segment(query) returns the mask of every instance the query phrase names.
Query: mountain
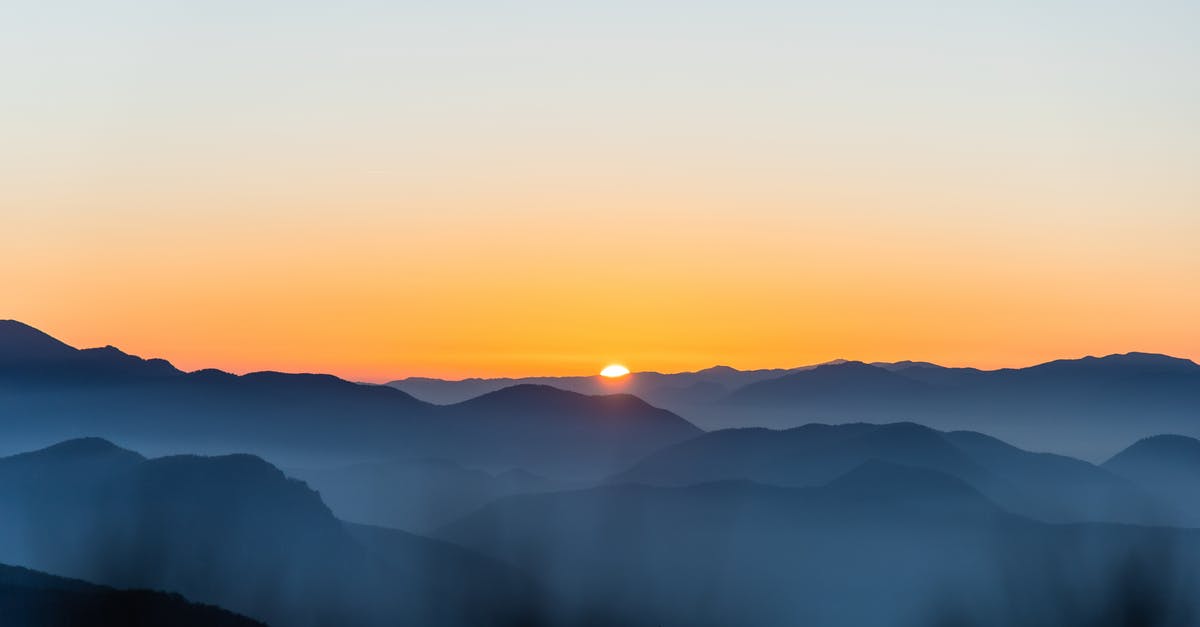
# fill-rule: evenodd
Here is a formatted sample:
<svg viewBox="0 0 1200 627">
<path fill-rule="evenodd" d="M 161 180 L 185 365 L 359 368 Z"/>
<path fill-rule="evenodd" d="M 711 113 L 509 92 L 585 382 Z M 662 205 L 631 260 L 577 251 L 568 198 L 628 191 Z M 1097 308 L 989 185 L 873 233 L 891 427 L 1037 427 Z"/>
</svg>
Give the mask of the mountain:
<svg viewBox="0 0 1200 627">
<path fill-rule="evenodd" d="M 1200 424 L 1191 419 L 1200 403 L 1200 366 L 1191 361 L 1159 354 L 1132 353 L 1058 360 L 1025 368 L 986 370 L 943 366 L 918 360 L 867 363 L 841 360 L 787 369 L 742 371 L 720 366 L 699 371 L 673 374 L 638 372 L 616 380 L 599 377 L 549 377 L 518 379 L 469 379 L 455 382 L 424 378 L 402 379 L 388 384 L 427 401 L 446 405 L 517 384 L 541 384 L 583 393 L 629 393 L 675 413 L 707 430 L 754 426 L 785 428 L 813 422 L 917 422 L 942 429 L 980 431 L 1026 448 L 1052 451 L 1099 462 L 1131 441 L 1157 433 L 1171 432 L 1200 437 Z M 1086 431 L 1086 439 L 1074 436 Z"/>
<path fill-rule="evenodd" d="M 9 361 L 19 359 L 21 363 L 40 362 L 50 362 L 72 358 L 76 352 L 72 347 L 35 328 L 15 320 L 0 320 L 0 364 L 8 365 Z"/>
<path fill-rule="evenodd" d="M 131 356 L 113 348 L 75 349 L 27 325 L 8 320 L 0 325 L 0 430 L 8 453 L 72 437 L 102 436 L 120 439 L 157 454 L 191 451 L 215 453 L 248 450 L 264 454 L 306 459 L 312 456 L 343 458 L 389 451 L 388 442 L 402 440 L 406 429 L 414 432 L 432 407 L 389 387 L 356 385 L 330 376 L 259 373 L 237 376 L 213 370 L 184 373 L 162 360 Z"/>
<path fill-rule="evenodd" d="M 501 496 L 582 486 L 627 466 L 648 453 L 701 434 L 697 428 L 673 413 L 653 407 L 631 395 L 589 396 L 546 386 L 525 384 L 510 387 L 438 410 L 443 421 L 454 428 L 445 440 L 428 442 L 425 450 L 445 457 L 436 459 L 403 457 L 320 467 L 297 467 L 290 471 L 316 487 L 337 514 L 348 520 L 419 532 L 434 528 Z"/>
<path fill-rule="evenodd" d="M 3 376 L 31 382 L 49 376 L 84 381 L 97 379 L 102 380 L 124 377 L 156 377 L 182 374 L 167 361 L 160 359 L 147 360 L 126 354 L 111 346 L 78 350 L 26 324 L 13 320 L 0 320 L 0 372 Z"/>
<path fill-rule="evenodd" d="M 596 467 L 619 468 L 658 448 L 702 434 L 698 428 L 671 412 L 653 407 L 635 396 L 623 394 L 591 396 L 540 385 L 516 385 L 444 408 L 445 416 L 463 430 L 475 434 L 469 449 L 457 449 L 458 455 L 465 455 L 481 465 L 495 467 L 514 459 L 538 459 L 538 465 L 526 464 L 526 470 L 556 476 L 586 476 Z"/>
<path fill-rule="evenodd" d="M 810 422 L 913 421 L 946 430 L 978 430 L 1026 448 L 1038 448 L 1093 460 L 1102 460 L 1132 440 L 1163 431 L 1200 436 L 1200 424 L 1193 420 L 1200 398 L 1200 365 L 1184 359 L 1144 353 L 1054 361 L 1027 368 L 988 371 L 917 364 L 870 365 L 858 362 L 830 364 L 743 386 L 717 401 L 684 413 L 702 424 L 748 425 L 787 427 Z"/>
<path fill-rule="evenodd" d="M 454 404 L 485 394 L 516 385 L 545 385 L 564 390 L 593 395 L 621 392 L 634 395 L 658 406 L 688 406 L 698 400 L 706 402 L 716 400 L 732 390 L 752 382 L 785 375 L 795 369 L 769 369 L 742 371 L 726 366 L 715 366 L 700 371 L 679 373 L 638 372 L 619 379 L 612 379 L 600 376 L 577 376 L 446 380 L 422 377 L 414 377 L 393 381 L 387 384 L 428 402 L 440 404 Z"/>
<path fill-rule="evenodd" d="M 517 469 L 497 473 L 463 466 L 447 460 L 415 459 L 362 463 L 321 468 L 287 469 L 288 474 L 303 480 L 317 491 L 338 517 L 344 520 L 420 533 L 430 531 L 504 496 L 561 489 L 573 485 Z"/>
<path fill-rule="evenodd" d="M 1190 526 L 1200 526 L 1200 440 L 1176 435 L 1159 435 L 1140 440 L 1102 464 L 1105 469 L 1132 482 L 1148 493 L 1155 495 L 1163 502 L 1170 503 L 1179 523 Z"/>
<path fill-rule="evenodd" d="M 364 530 L 338 521 L 314 491 L 254 455 L 204 457 L 185 455 L 148 459 L 102 440 L 88 438 L 0 460 L 0 560 L 122 588 L 169 590 L 204 603 L 211 603 L 277 625 L 383 625 L 406 621 L 454 625 L 527 623 L 534 620 L 532 591 L 524 577 L 499 563 L 429 538 L 387 530 Z"/>
<path fill-rule="evenodd" d="M 1164 522 L 1151 499 L 1128 482 L 1086 462 L 1057 455 L 1032 453 L 976 432 L 943 432 L 911 423 L 874 424 L 854 423 L 841 425 L 813 424 L 781 431 L 758 428 L 714 431 L 655 452 L 609 481 L 613 483 L 631 482 L 663 486 L 678 486 L 724 480 L 746 480 L 772 485 L 796 487 L 821 485 L 861 465 L 876 460 L 937 471 L 958 478 L 1008 510 L 1046 522 L 1110 521 L 1115 522 Z"/>
<path fill-rule="evenodd" d="M 145 590 L 121 590 L 41 573 L 18 567 L 0 565 L 0 614 L 6 627 L 42 627 L 61 626 L 82 627 L 149 627 L 161 625 L 180 627 L 263 627 L 263 624 L 215 607 L 189 603 L 180 596 Z"/>
<path fill-rule="evenodd" d="M 836 364 L 822 365 L 810 370 L 801 371 L 747 385 L 730 394 L 726 400 L 734 404 L 749 404 L 789 402 L 820 402 L 834 399 L 841 401 L 848 395 L 858 398 L 888 397 L 893 398 L 917 397 L 928 391 L 928 385 L 903 375 L 906 369 L 895 370 L 856 362 L 847 362 Z"/>
<path fill-rule="evenodd" d="M 966 455 L 945 441 L 938 432 L 912 423 L 827 425 L 815 423 L 784 431 L 761 428 L 733 429 L 711 432 L 661 450 L 640 461 L 629 470 L 614 477 L 611 482 L 633 482 L 651 485 L 684 485 L 733 479 L 745 479 L 771 485 L 796 486 L 821 485 L 872 459 L 937 469 L 952 475 L 979 475 L 982 471 Z"/>
<path fill-rule="evenodd" d="M 26 450 L 69 438 L 99 436 L 117 439 L 150 454 L 251 452 L 297 468 L 407 459 L 442 458 L 467 466 L 495 469 L 524 468 L 542 475 L 563 468 L 575 473 L 599 476 L 614 472 L 638 455 L 700 432 L 682 418 L 627 397 L 555 396 L 555 391 L 524 388 L 448 407 L 434 406 L 391 387 L 353 383 L 329 375 L 258 372 L 239 376 L 211 369 L 185 373 L 160 360 L 145 360 L 111 348 L 77 350 L 23 324 L 8 321 L 0 326 L 0 453 Z"/>
<path fill-rule="evenodd" d="M 548 613 L 563 624 L 811 625 L 1026 624 L 1166 625 L 1152 620 L 1125 624 L 1119 617 L 1169 611 L 1172 617 L 1195 615 L 1196 601 L 1189 585 L 1200 561 L 1200 541 L 1195 532 L 1127 525 L 1049 525 L 1008 514 L 963 481 L 940 472 L 870 460 L 822 486 L 802 488 L 769 486 L 743 480 L 665 487 L 619 483 L 586 490 L 506 497 L 440 530 L 439 536 L 510 562 L 536 574 L 548 592 Z"/>
</svg>

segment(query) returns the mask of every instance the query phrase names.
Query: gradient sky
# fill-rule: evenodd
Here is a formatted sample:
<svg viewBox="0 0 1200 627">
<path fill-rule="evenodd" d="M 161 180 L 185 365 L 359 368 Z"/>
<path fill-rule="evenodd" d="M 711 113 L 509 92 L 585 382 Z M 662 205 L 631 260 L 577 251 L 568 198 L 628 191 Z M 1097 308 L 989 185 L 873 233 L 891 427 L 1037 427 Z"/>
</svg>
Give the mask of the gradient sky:
<svg viewBox="0 0 1200 627">
<path fill-rule="evenodd" d="M 368 381 L 401 377 L 593 373 L 612 360 L 639 370 L 788 366 L 840 357 L 870 360 L 919 359 L 991 367 L 1140 349 L 1200 359 L 1200 3 L 1015 0 L 1003 2 L 703 2 L 13 2 L 0 6 L 0 316 L 21 319 L 78 346 L 112 344 L 191 369 L 326 371 Z"/>
</svg>

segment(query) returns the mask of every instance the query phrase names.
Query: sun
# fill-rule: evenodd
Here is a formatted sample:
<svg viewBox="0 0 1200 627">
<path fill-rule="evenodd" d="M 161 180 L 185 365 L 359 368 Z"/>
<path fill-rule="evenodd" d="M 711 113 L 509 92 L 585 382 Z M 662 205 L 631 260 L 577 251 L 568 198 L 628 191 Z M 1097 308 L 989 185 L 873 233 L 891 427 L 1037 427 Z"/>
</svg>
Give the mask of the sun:
<svg viewBox="0 0 1200 627">
<path fill-rule="evenodd" d="M 618 378 L 630 374 L 630 370 L 625 366 L 618 364 L 610 364 L 601 370 L 600 375 L 604 377 L 613 378 Z"/>
</svg>

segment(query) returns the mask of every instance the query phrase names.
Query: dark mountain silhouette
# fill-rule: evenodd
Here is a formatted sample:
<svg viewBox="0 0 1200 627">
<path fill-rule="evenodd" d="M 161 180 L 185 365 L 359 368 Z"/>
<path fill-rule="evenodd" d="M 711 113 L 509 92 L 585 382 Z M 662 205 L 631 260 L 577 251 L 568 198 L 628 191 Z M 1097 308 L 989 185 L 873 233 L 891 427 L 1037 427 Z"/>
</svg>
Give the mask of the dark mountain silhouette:
<svg viewBox="0 0 1200 627">
<path fill-rule="evenodd" d="M 1048 525 L 1008 514 L 963 481 L 940 472 L 870 460 L 819 488 L 784 488 L 740 480 L 666 488 L 624 483 L 580 491 L 506 497 L 441 530 L 441 536 L 516 564 L 537 575 L 550 592 L 552 615 L 567 625 L 596 619 L 630 625 L 802 624 L 806 625 L 927 624 L 942 618 L 951 606 L 959 616 L 983 615 L 992 624 L 1110 624 L 1089 621 L 1108 612 L 1131 576 L 1134 588 L 1153 579 L 1155 602 L 1181 616 L 1195 615 L 1191 587 L 1200 549 L 1194 532 L 1124 525 Z M 1131 556 L 1154 560 L 1166 555 L 1175 558 L 1146 568 L 1125 569 Z"/>
<path fill-rule="evenodd" d="M 521 467 L 542 475 L 563 469 L 595 476 L 611 473 L 645 452 L 700 432 L 683 419 L 628 398 L 583 397 L 558 398 L 553 390 L 524 389 L 448 408 L 425 403 L 391 387 L 351 383 L 328 375 L 261 372 L 239 376 L 209 369 L 185 374 L 161 360 L 142 360 L 113 348 L 76 350 L 28 326 L 9 321 L 0 328 L 0 452 L 16 452 L 79 436 L 111 437 L 153 454 L 253 452 L 289 466 L 320 466 L 395 459 L 444 458 L 460 464 L 499 470 Z"/>
<path fill-rule="evenodd" d="M 43 332 L 35 328 L 15 320 L 0 320 L 0 364 L 8 364 L 10 360 L 19 360 L 23 364 L 34 362 L 54 361 L 68 359 L 75 355 L 75 349 Z"/>
<path fill-rule="evenodd" d="M 539 465 L 525 464 L 528 470 L 562 476 L 585 476 L 595 467 L 619 468 L 662 446 L 698 435 L 701 431 L 675 414 L 656 408 L 631 395 L 590 396 L 540 385 L 517 385 L 444 408 L 445 416 L 460 429 L 478 436 L 471 443 L 476 447 L 465 454 L 478 463 L 493 467 L 504 466 L 508 459 L 539 459 Z"/>
<path fill-rule="evenodd" d="M 711 432 L 651 454 L 611 481 L 674 486 L 739 478 L 779 486 L 818 486 L 868 461 L 877 460 L 934 470 L 959 478 L 1010 511 L 1048 522 L 1112 521 L 1129 522 L 1166 522 L 1149 496 L 1105 470 L 1082 461 L 1056 455 L 1027 452 L 976 432 L 945 433 L 911 423 L 873 424 L 857 423 L 841 425 L 812 424 L 787 430 L 737 429 Z"/>
<path fill-rule="evenodd" d="M 511 624 L 535 620 L 533 598 L 524 577 L 498 563 L 433 540 L 399 532 L 350 528 L 335 518 L 314 491 L 250 454 L 215 457 L 177 456 L 147 459 L 99 439 L 63 443 L 40 451 L 0 460 L 0 560 L 118 587 L 167 590 L 204 603 L 210 603 L 278 625 L 386 625 L 406 621 L 422 624 Z"/>
<path fill-rule="evenodd" d="M 440 527 L 502 496 L 562 489 L 571 485 L 517 469 L 496 473 L 464 467 L 448 460 L 421 459 L 362 463 L 323 468 L 287 469 L 288 474 L 303 480 L 319 492 L 324 500 L 341 519 L 420 533 Z"/>
<path fill-rule="evenodd" d="M 180 596 L 144 590 L 121 590 L 41 573 L 23 568 L 0 565 L 0 616 L 5 627 L 153 627 L 169 625 L 175 627 L 263 627 L 263 624 L 216 607 L 189 603 Z"/>
<path fill-rule="evenodd" d="M 1179 524 L 1190 526 L 1200 526 L 1200 440 L 1176 435 L 1160 435 L 1143 439 L 1122 451 L 1103 464 L 1103 468 L 1132 482 L 1147 492 L 1156 496 L 1162 502 L 1170 504 Z"/>
<path fill-rule="evenodd" d="M 111 346 L 78 350 L 34 328 L 14 320 L 0 320 L 0 375 L 21 380 L 35 380 L 50 376 L 62 379 L 87 380 L 107 380 L 115 378 L 146 376 L 152 377 L 182 374 L 168 362 L 161 359 L 146 360 L 126 354 Z"/>
</svg>

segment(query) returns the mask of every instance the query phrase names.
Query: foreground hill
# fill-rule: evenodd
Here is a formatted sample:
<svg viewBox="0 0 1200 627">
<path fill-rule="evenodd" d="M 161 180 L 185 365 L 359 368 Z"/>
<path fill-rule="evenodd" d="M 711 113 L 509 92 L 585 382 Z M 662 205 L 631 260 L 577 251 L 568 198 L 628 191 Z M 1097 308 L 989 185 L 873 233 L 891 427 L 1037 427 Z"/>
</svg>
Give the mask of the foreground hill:
<svg viewBox="0 0 1200 627">
<path fill-rule="evenodd" d="M 0 565 L 0 614 L 6 627 L 153 627 L 169 625 L 173 627 L 263 627 L 263 624 L 215 607 L 193 604 L 179 596 L 144 590 L 121 590 L 41 573 L 22 568 Z"/>
<path fill-rule="evenodd" d="M 20 322 L 0 320 L 0 447 L 12 452 L 84 435 L 114 438 L 151 453 L 249 451 L 290 466 L 322 466 L 380 460 L 439 458 L 500 471 L 516 467 L 543 474 L 565 473 L 596 476 L 614 472 L 646 452 L 695 435 L 700 431 L 682 418 L 629 397 L 568 395 L 552 389 L 523 387 L 451 407 L 434 406 L 390 387 L 357 384 L 326 375 L 261 372 L 239 376 L 213 370 L 184 373 L 162 360 L 144 360 L 112 348 L 78 350 Z"/>
<path fill-rule="evenodd" d="M 214 604 L 277 625 L 389 625 L 404 621 L 444 625 L 523 624 L 534 621 L 532 595 L 524 578 L 506 567 L 453 546 L 411 534 L 350 528 L 334 517 L 315 492 L 256 457 L 245 455 L 214 457 L 178 456 L 148 459 L 98 438 L 66 442 L 40 451 L 0 459 L 0 560 L 123 588 L 143 588 L 172 591 L 201 602 Z"/>
<path fill-rule="evenodd" d="M 536 572 L 550 595 L 552 616 L 566 624 L 686 625 L 1134 625 L 1190 624 L 1158 620 L 1196 616 L 1196 598 L 1192 593 L 1200 551 L 1195 533 L 1161 528 L 1115 525 L 1047 525 L 1006 513 L 961 480 L 939 472 L 871 461 L 820 487 L 790 489 L 737 480 L 669 488 L 624 484 L 579 491 L 507 497 L 441 530 L 441 536 Z"/>
<path fill-rule="evenodd" d="M 943 432 L 911 423 L 874 424 L 858 423 L 839 425 L 813 424 L 781 431 L 758 428 L 714 431 L 653 453 L 610 481 L 676 486 L 723 480 L 748 480 L 771 485 L 797 487 L 821 485 L 866 462 L 878 460 L 938 471 L 962 480 L 1008 510 L 1048 522 L 1105 521 L 1143 523 L 1173 523 L 1179 520 L 1167 515 L 1168 504 L 1154 502 L 1147 493 L 1105 469 L 1069 457 L 1025 451 L 988 436 L 972 432 Z"/>
</svg>

